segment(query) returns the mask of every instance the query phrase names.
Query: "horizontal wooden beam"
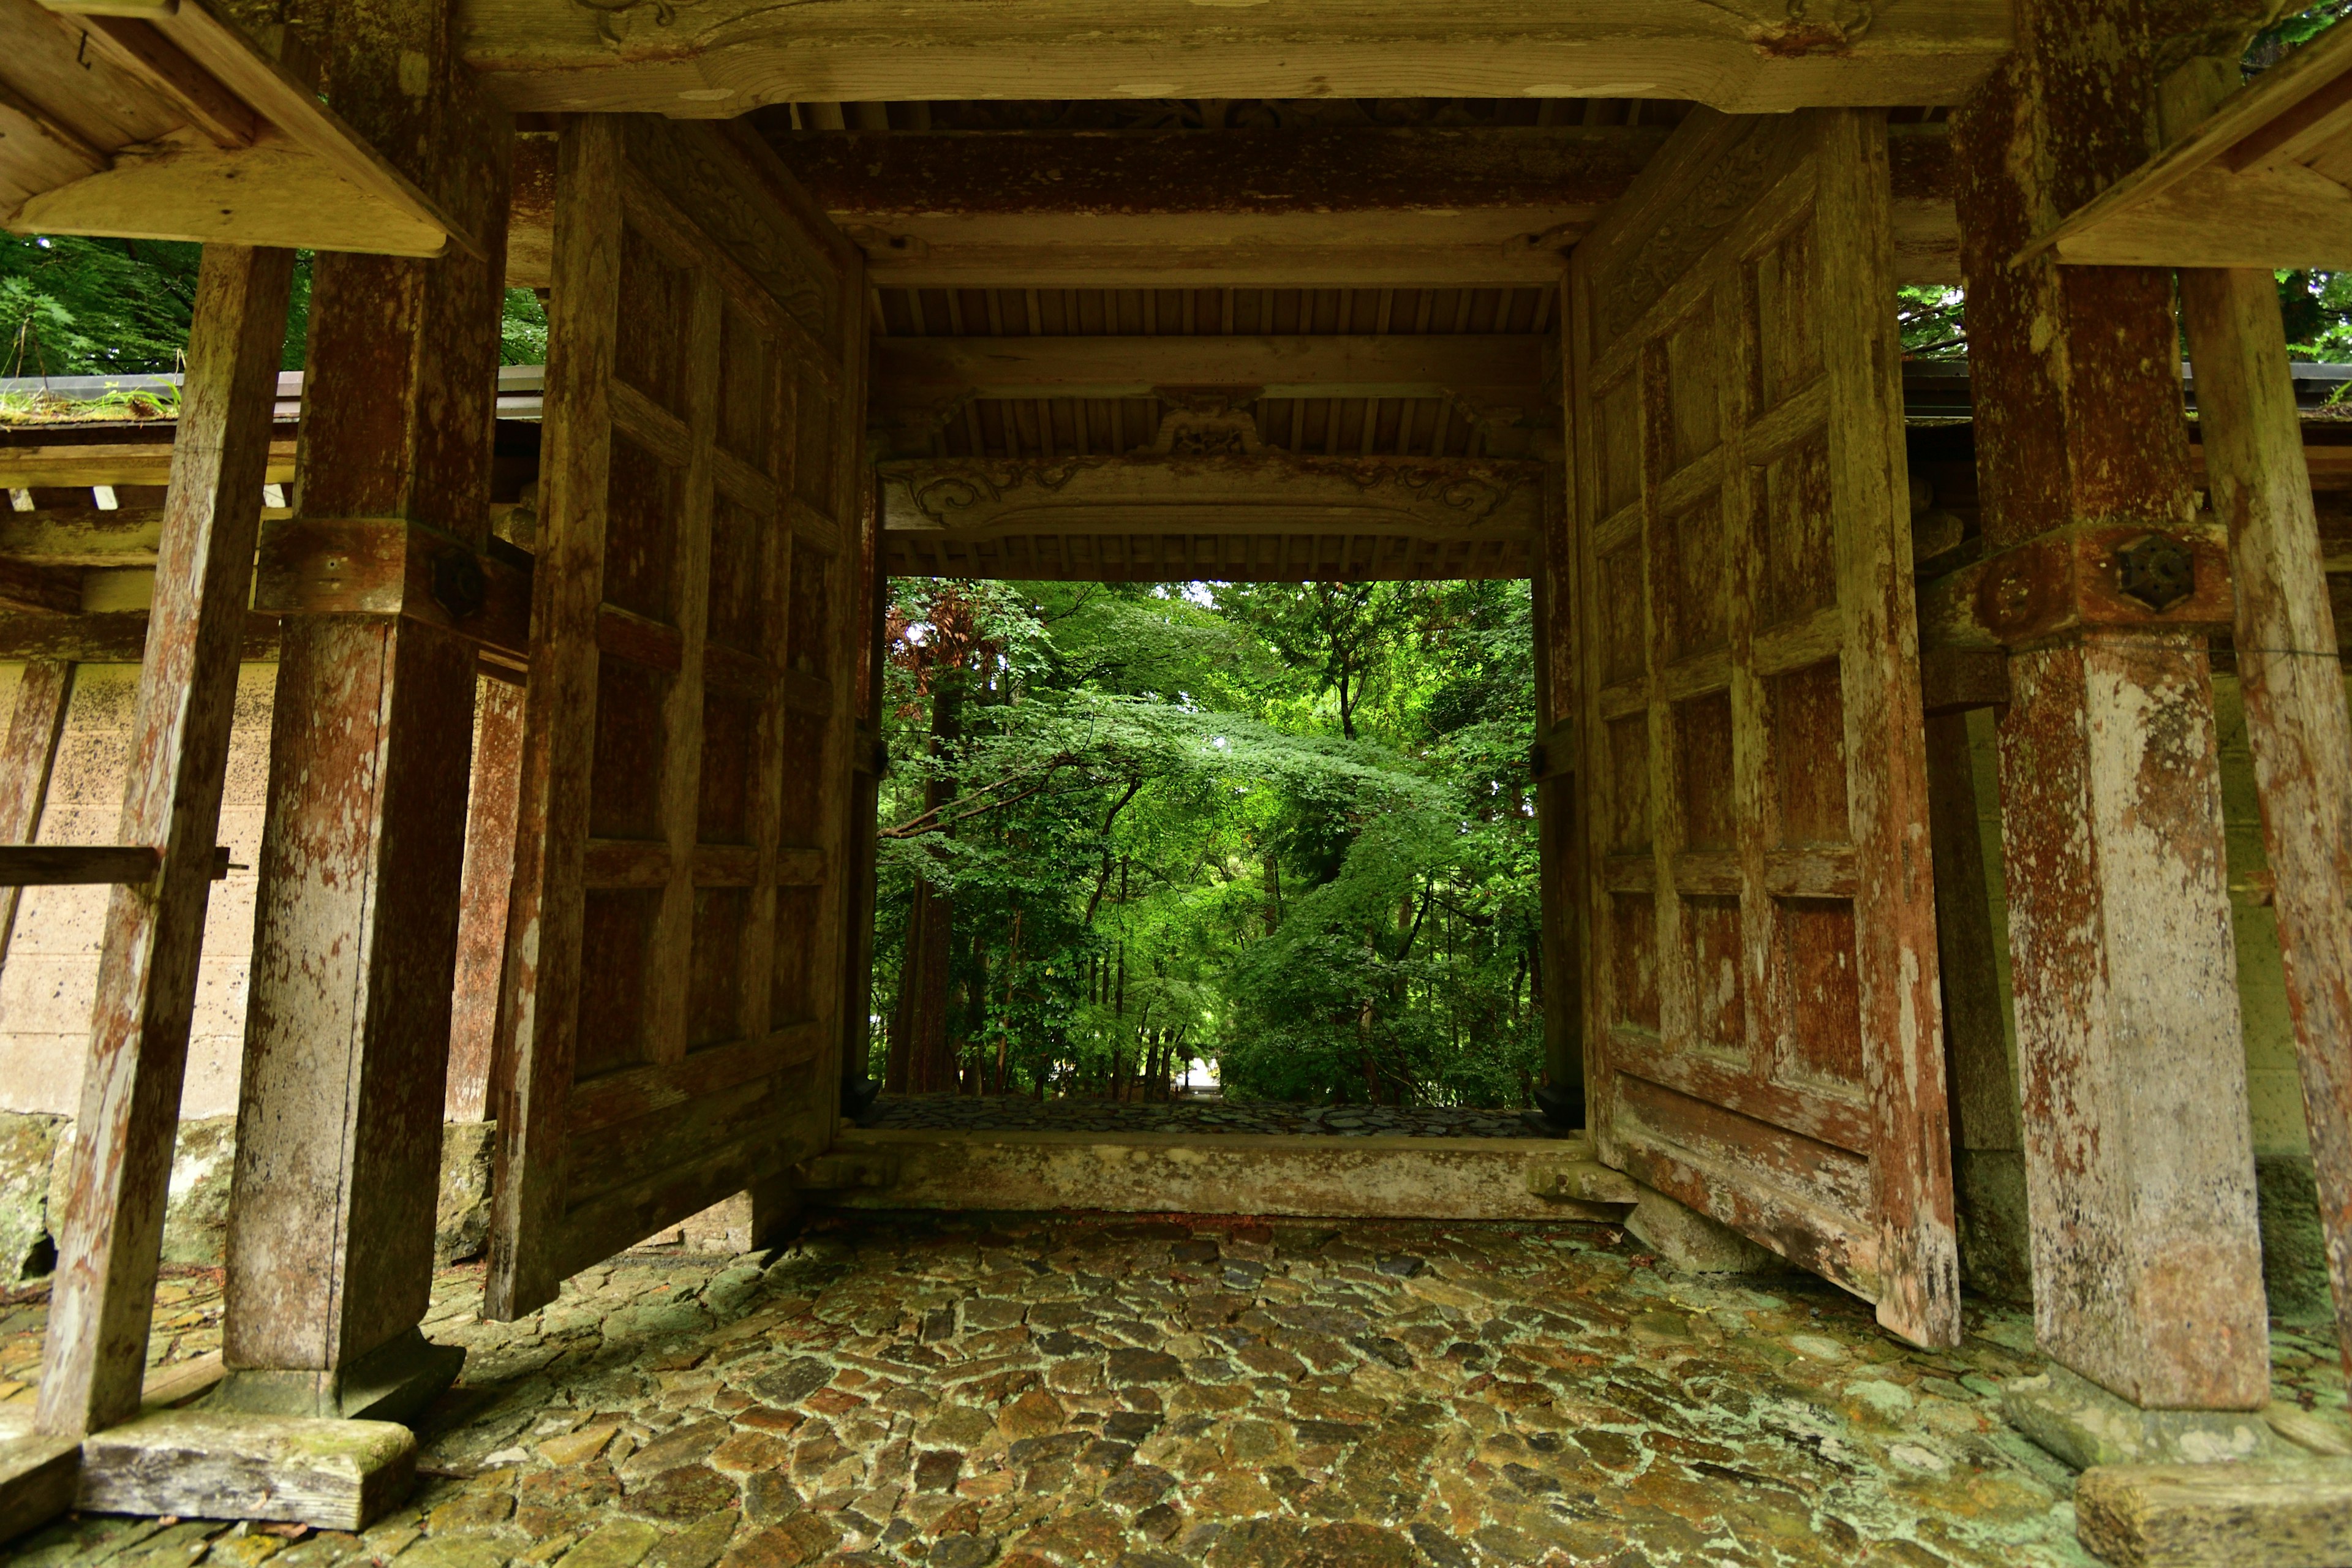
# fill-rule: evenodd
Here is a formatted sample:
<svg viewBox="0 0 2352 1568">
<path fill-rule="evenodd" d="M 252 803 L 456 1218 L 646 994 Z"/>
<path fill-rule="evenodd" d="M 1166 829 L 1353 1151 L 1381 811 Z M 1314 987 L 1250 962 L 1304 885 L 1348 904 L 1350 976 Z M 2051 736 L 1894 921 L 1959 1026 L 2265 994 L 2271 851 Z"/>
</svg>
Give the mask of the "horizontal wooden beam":
<svg viewBox="0 0 2352 1568">
<path fill-rule="evenodd" d="M 947 1132 L 846 1129 L 810 1173 L 829 1184 L 806 1193 L 812 1203 L 855 1208 L 1037 1211 L 1049 1209 L 1341 1217 L 1510 1220 L 1608 1220 L 1620 1218 L 1637 1195 L 1626 1177 L 1598 1163 L 1584 1140 L 1234 1135 Z"/>
<path fill-rule="evenodd" d="M 142 429 L 122 439 L 26 441 L 0 444 L 0 489 L 110 486 L 166 486 L 170 479 L 172 439 Z M 283 423 L 270 444 L 265 483 L 287 484 L 294 478 L 296 439 L 290 426 Z"/>
<path fill-rule="evenodd" d="M 2232 624 L 2233 600 L 2227 540 L 2216 525 L 2161 529 L 2102 524 L 2054 531 L 1918 585 L 1917 614 L 1922 657 L 1946 650 L 1994 650 L 2029 647 L 2085 627 L 2226 632 Z"/>
<path fill-rule="evenodd" d="M 1690 99 L 1736 112 L 1778 112 L 1808 105 L 1956 104 L 2010 47 L 2014 31 L 2007 0 L 1943 0 L 1926 5 L 1870 0 L 1792 10 L 1786 0 L 1454 0 L 1454 4 L 1334 6 L 1322 0 L 1274 0 L 1204 12 L 1194 0 L 1005 0 L 983 6 L 856 0 L 779 7 L 772 0 L 706 0 L 690 6 L 551 6 L 540 0 L 466 0 L 457 16 L 465 58 L 511 109 L 532 110 L 633 110 L 726 118 L 785 100 L 1629 97 Z"/>
<path fill-rule="evenodd" d="M 892 338 L 877 341 L 873 397 L 877 407 L 940 408 L 964 398 L 1112 398 L 1150 395 L 1160 388 L 1232 388 L 1267 397 L 1455 397 L 1485 405 L 1528 406 L 1544 404 L 1549 338 L 1528 334 L 1333 334 L 1252 337 L 1185 336 Z"/>
<path fill-rule="evenodd" d="M 0 887 L 141 884 L 153 880 L 161 866 L 161 851 L 145 846 L 14 845 L 0 847 Z M 229 865 L 227 847 L 215 847 L 213 879 L 225 879 Z"/>
<path fill-rule="evenodd" d="M 477 555 L 461 543 L 412 524 L 392 521 L 292 519 L 265 526 L 257 568 L 254 607 L 268 614 L 400 616 L 444 627 L 511 659 L 529 658 L 531 571 L 493 555 Z"/>
<path fill-rule="evenodd" d="M 1498 127 L 1100 132 L 793 132 L 765 121 L 771 145 L 815 201 L 838 221 L 876 224 L 921 219 L 1255 216 L 1322 216 L 1392 213 L 1438 218 L 1490 212 L 1557 212 L 1589 219 L 1622 195 L 1671 132 L 1658 127 Z"/>
<path fill-rule="evenodd" d="M 1539 287 L 1559 281 L 1565 252 L 1630 185 L 1666 133 L 1652 127 L 1529 127 L 1121 132 L 785 132 L 771 136 L 783 160 L 866 254 L 875 285 L 908 288 Z M 1898 274 L 1905 282 L 1958 282 L 1958 237 L 1946 129 L 1932 124 L 1895 127 L 1890 145 Z M 519 285 L 543 286 L 550 263 L 553 183 L 546 146 L 526 140 L 531 177 L 517 179 L 509 230 L 509 276 Z"/>
<path fill-rule="evenodd" d="M 69 615 L 0 614 L 0 661 L 51 659 L 73 663 L 110 663 L 137 664 L 142 661 L 149 616 L 142 610 Z M 246 661 L 275 662 L 279 655 L 279 624 L 277 616 L 247 613 L 239 658 Z"/>
</svg>

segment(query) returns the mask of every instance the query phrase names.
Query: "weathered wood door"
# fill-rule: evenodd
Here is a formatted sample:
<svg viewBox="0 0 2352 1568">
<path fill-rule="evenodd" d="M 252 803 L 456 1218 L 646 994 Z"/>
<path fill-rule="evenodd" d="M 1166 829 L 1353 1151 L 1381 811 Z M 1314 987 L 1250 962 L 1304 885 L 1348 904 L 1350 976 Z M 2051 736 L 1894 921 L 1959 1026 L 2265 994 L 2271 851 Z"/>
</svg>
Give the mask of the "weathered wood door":
<svg viewBox="0 0 2352 1568">
<path fill-rule="evenodd" d="M 1958 1318 L 1924 751 L 1920 715 L 1884 115 L 1850 110 L 1751 118 L 1694 112 L 1570 267 L 1570 368 L 1595 1124 L 1602 1159 L 1877 1304 L 1880 1322 L 1916 1343 L 1957 1343 Z"/>
<path fill-rule="evenodd" d="M 508 1318 L 549 1300 L 567 1275 L 740 1191 L 772 1195 L 788 1167 L 828 1143 L 837 1107 L 843 886 L 837 861 L 848 791 L 856 648 L 865 623 L 856 605 L 864 339 L 862 261 L 753 138 L 706 123 L 592 115 L 569 121 L 559 150 L 532 651 L 503 1019 L 516 1070 L 501 1106 L 488 1310 Z"/>
</svg>

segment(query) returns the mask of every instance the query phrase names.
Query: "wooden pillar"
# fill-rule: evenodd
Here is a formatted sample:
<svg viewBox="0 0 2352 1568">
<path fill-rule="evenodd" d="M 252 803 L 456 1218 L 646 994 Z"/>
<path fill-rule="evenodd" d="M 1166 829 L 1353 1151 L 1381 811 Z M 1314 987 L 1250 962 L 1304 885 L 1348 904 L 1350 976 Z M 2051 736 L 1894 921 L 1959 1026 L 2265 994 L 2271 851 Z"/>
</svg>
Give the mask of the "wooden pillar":
<svg viewBox="0 0 2352 1568">
<path fill-rule="evenodd" d="M 37 1416 L 41 1431 L 71 1437 L 122 1421 L 139 1409 L 166 1195 L 210 885 L 291 272 L 290 252 L 215 246 L 204 251 L 136 709 L 121 842 L 163 847 L 162 870 L 153 883 L 115 889 L 104 929 L 90 1047 L 62 1221 Z"/>
<path fill-rule="evenodd" d="M 35 843 L 60 740 L 72 683 L 73 663 L 44 658 L 26 664 L 4 743 L 0 742 L 0 843 L 27 845 Z M 0 889 L 0 965 L 4 965 L 10 947 L 21 889 L 12 886 Z"/>
<path fill-rule="evenodd" d="M 1932 713 L 1926 721 L 1932 855 L 1935 868 L 1938 959 L 1944 1005 L 1946 1057 L 1963 1282 L 1977 1294 L 2023 1301 L 2030 1294 L 2029 1245 L 2019 1165 L 2021 1129 L 2000 981 L 1968 712 Z"/>
<path fill-rule="evenodd" d="M 342 0 L 319 42 L 337 109 L 441 200 L 471 237 L 432 262 L 321 253 L 315 268 L 294 518 L 274 528 L 263 549 L 264 600 L 284 617 L 242 1076 L 223 1351 L 230 1373 L 215 1404 L 285 1414 L 396 1416 L 430 1398 L 455 1371 L 454 1352 L 432 1352 L 415 1329 L 428 1301 L 457 958 L 478 654 L 462 629 L 481 606 L 511 128 L 453 61 L 445 5 Z M 366 595 L 349 588 L 352 560 L 414 562 Z"/>
<path fill-rule="evenodd" d="M 2228 528 L 2235 600 L 2235 654 L 2254 767 L 2290 1016 L 2293 1022 L 2343 1362 L 2352 1373 L 2352 724 L 2275 282 L 2268 270 L 2185 269 L 2179 274 L 2212 508 Z M 2168 79 L 2168 129 L 2178 134 L 2200 119 L 2239 80 L 2234 60 L 2196 62 Z"/>
<path fill-rule="evenodd" d="M 2053 594 L 2064 608 L 2011 652 L 2012 700 L 1999 722 L 2003 831 L 2038 1341 L 2054 1360 L 2143 1407 L 2254 1409 L 2269 1402 L 2267 1333 L 2209 670 L 2203 637 L 2151 608 L 2138 622 L 2085 609 L 2081 576 L 2063 573 L 2018 591 Z M 2192 524 L 2192 505 L 2169 273 L 2011 262 L 2031 237 L 2147 158 L 2156 147 L 2154 58 L 2140 0 L 2019 0 L 2017 47 L 1954 120 L 1986 545 L 1994 552 L 2078 530 L 2124 527 L 2165 540 Z"/>
<path fill-rule="evenodd" d="M 1565 616 L 1573 596 L 1567 591 L 1568 551 L 1565 531 L 1564 464 L 1552 463 L 1546 479 L 1546 531 L 1538 552 L 1532 591 L 1538 738 L 1535 768 L 1541 932 L 1542 1013 L 1548 1083 L 1536 1098 L 1549 1121 L 1561 1128 L 1591 1125 L 1587 1110 L 1581 945 L 1577 935 L 1583 898 L 1579 880 L 1572 637 Z"/>
<path fill-rule="evenodd" d="M 517 681 L 486 673 L 479 679 L 464 858 L 445 1110 L 447 1121 L 483 1121 L 497 1102 L 499 1070 L 494 1056 L 506 943 L 507 913 L 513 870 L 523 730 L 523 687 Z"/>
</svg>

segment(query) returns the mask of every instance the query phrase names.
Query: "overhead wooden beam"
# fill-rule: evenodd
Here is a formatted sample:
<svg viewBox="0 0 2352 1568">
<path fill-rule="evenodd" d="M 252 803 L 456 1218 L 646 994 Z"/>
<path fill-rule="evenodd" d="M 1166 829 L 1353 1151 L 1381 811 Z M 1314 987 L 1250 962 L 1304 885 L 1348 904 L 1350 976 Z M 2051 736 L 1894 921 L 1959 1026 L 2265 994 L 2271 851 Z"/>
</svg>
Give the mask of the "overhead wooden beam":
<svg viewBox="0 0 2352 1568">
<path fill-rule="evenodd" d="M 2010 47 L 2013 29 L 2006 0 L 1944 0 L 1927 6 L 1866 0 L 1793 8 L 1784 0 L 1593 0 L 1570 7 L 1538 0 L 1461 0 L 1452 5 L 1336 7 L 1317 0 L 1276 0 L 1205 14 L 1194 0 L 1013 0 L 988 5 L 908 5 L 901 0 L 835 0 L 823 6 L 777 6 L 772 0 L 710 0 L 690 6 L 551 6 L 542 0 L 469 0 L 460 13 L 466 58 L 511 108 L 532 110 L 641 110 L 723 118 L 785 100 L 998 99 L 1656 97 L 1695 100 L 1734 111 L 1771 112 L 1813 104 L 1956 103 Z"/>
<path fill-rule="evenodd" d="M 1670 133 L 1668 127 L 1496 127 L 1107 132 L 795 132 L 779 127 L 772 112 L 761 118 L 769 142 L 811 195 L 836 219 L 868 222 L 929 217 L 969 220 L 994 216 L 1416 214 L 1438 219 L 1461 213 L 1554 210 L 1591 217 L 1621 195 Z"/>
<path fill-rule="evenodd" d="M 878 405 L 937 407 L 967 396 L 992 398 L 1109 398 L 1150 395 L 1156 388 L 1236 387 L 1265 397 L 1454 397 L 1498 405 L 1530 405 L 1545 402 L 1545 362 L 1549 338 L 1530 334 L 1328 335 L 892 338 L 877 341 L 873 400 Z M 5 550 L 5 520 L 0 520 L 0 550 Z"/>
<path fill-rule="evenodd" d="M 881 287 L 1519 287 L 1556 282 L 1564 252 L 1628 188 L 1666 133 L 1656 127 L 1430 128 L 1328 131 L 944 132 L 793 132 L 770 126 L 770 139 L 787 165 L 867 255 L 870 279 Z M 1931 124 L 1895 128 L 1890 141 L 1898 271 L 1905 282 L 1958 282 L 1958 242 L 1945 128 Z M 519 284 L 544 286 L 552 177 L 518 178 L 510 229 L 510 277 Z"/>
</svg>

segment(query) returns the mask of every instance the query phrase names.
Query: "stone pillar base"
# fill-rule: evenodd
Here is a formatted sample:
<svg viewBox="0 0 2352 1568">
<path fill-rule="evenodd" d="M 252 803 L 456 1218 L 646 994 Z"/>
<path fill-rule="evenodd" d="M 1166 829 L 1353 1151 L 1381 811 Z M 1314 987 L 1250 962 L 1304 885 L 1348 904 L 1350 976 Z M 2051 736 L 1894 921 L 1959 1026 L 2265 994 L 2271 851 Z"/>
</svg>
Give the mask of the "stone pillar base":
<svg viewBox="0 0 2352 1568">
<path fill-rule="evenodd" d="M 1648 1186 L 1636 1183 L 1637 1200 L 1634 1208 L 1623 1222 L 1624 1228 L 1669 1265 L 1688 1272 L 1724 1275 L 1767 1275 L 1789 1272 L 1791 1267 L 1784 1258 L 1726 1226 Z"/>
<path fill-rule="evenodd" d="M 2003 1389 L 2002 1410 L 2008 1422 L 2028 1438 L 2078 1471 L 2100 1465 L 2194 1464 L 2292 1457 L 2298 1451 L 2278 1442 L 2262 1412 L 2144 1409 L 2054 1363 L 2042 1374 L 2011 1381 Z"/>
<path fill-rule="evenodd" d="M 405 1422 L 420 1414 L 455 1380 L 466 1358 L 462 1348 L 432 1344 L 413 1328 L 346 1367 L 329 1369 L 231 1368 L 217 1388 L 202 1402 L 202 1408 L 214 1412 Z"/>
</svg>

